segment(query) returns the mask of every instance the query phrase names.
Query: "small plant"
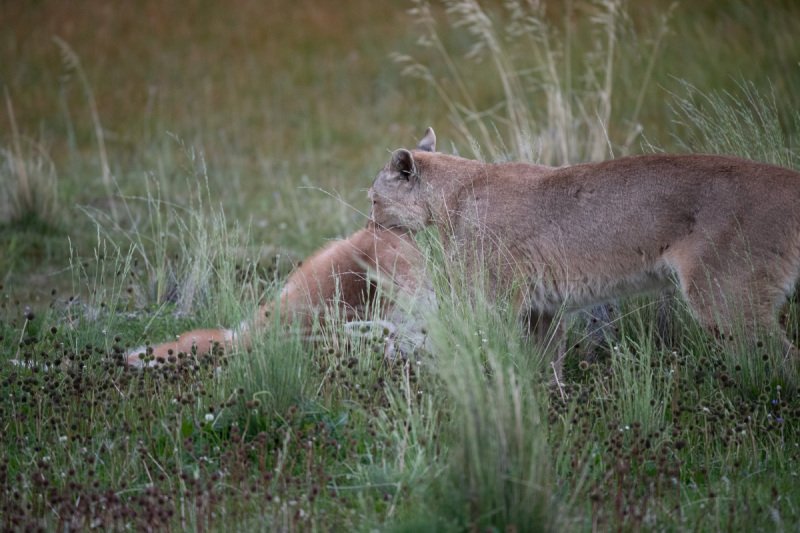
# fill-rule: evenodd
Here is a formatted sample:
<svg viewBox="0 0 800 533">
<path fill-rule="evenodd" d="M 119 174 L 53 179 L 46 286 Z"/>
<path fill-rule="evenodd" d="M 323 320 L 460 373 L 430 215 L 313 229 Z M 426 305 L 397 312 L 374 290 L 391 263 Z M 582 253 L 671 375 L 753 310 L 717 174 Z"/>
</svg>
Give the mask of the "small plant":
<svg viewBox="0 0 800 533">
<path fill-rule="evenodd" d="M 58 183 L 55 166 L 42 145 L 23 137 L 19 131 L 10 97 L 6 89 L 5 102 L 11 128 L 10 146 L 0 147 L 0 189 L 5 202 L 0 203 L 0 222 L 8 222 L 24 224 L 31 224 L 37 221 L 47 227 L 56 224 L 59 216 Z"/>
</svg>

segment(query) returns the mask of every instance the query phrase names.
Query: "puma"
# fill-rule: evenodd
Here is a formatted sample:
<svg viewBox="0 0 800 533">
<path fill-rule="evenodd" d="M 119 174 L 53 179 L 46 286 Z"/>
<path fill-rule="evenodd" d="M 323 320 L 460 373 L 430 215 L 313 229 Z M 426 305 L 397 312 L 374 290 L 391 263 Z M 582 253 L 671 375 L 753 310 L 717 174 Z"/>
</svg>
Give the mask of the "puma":
<svg viewBox="0 0 800 533">
<path fill-rule="evenodd" d="M 435 152 L 436 134 L 429 128 L 415 150 L 397 149 L 375 179 L 369 192 L 372 203 L 370 219 L 379 227 L 418 230 L 431 225 L 437 227 L 447 250 L 477 254 L 479 267 L 488 271 L 490 282 L 502 286 L 514 280 L 523 280 L 516 302 L 531 334 L 547 331 L 559 310 L 570 312 L 621 297 L 677 285 L 690 310 L 702 326 L 715 333 L 740 331 L 750 343 L 759 333 L 777 334 L 793 363 L 799 362 L 796 350 L 779 327 L 777 311 L 791 293 L 800 274 L 800 172 L 732 157 L 708 155 L 645 155 L 557 168 L 523 163 L 489 164 Z M 560 378 L 561 355 L 552 362 L 556 380 Z"/>
<path fill-rule="evenodd" d="M 179 335 L 177 340 L 131 350 L 126 355 L 127 364 L 134 367 L 153 366 L 165 363 L 180 353 L 201 356 L 207 354 L 216 346 L 229 351 L 235 346 L 245 349 L 250 347 L 254 333 L 267 327 L 272 320 L 271 313 L 279 312 L 281 322 L 298 324 L 307 335 L 316 321 L 324 322 L 331 311 L 344 319 L 355 336 L 362 327 L 377 326 L 385 336 L 385 355 L 390 357 L 399 353 L 404 356 L 422 343 L 419 325 L 412 322 L 413 315 L 399 304 L 432 297 L 424 279 L 424 261 L 411 235 L 403 229 L 382 229 L 369 225 L 346 239 L 335 241 L 308 258 L 289 276 L 275 303 L 262 305 L 253 319 L 245 321 L 235 330 L 221 328 L 193 330 Z M 380 306 L 381 314 L 387 320 L 376 323 L 364 323 L 375 305 Z"/>
</svg>

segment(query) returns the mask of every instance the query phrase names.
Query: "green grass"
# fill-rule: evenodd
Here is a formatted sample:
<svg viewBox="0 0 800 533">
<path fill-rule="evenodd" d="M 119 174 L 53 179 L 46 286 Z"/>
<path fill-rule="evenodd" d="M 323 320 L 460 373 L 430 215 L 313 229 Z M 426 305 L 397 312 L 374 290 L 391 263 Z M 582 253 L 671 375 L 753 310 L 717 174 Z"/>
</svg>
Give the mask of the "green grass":
<svg viewBox="0 0 800 533">
<path fill-rule="evenodd" d="M 654 150 L 724 152 L 796 167 L 800 73 L 795 26 L 800 9 L 791 2 L 703 1 L 671 7 L 669 2 L 548 2 L 545 10 L 514 11 L 515 2 L 480 5 L 470 1 L 410 2 L 411 14 L 393 2 L 239 2 L 235 8 L 197 0 L 174 5 L 147 1 L 124 7 L 85 2 L 80 9 L 48 1 L 1 5 L 0 76 L 7 96 L 0 118 L 0 335 L 0 521 L 4 529 L 333 530 L 795 530 L 799 527 L 800 405 L 795 388 L 774 364 L 774 349 L 722 346 L 702 332 L 680 302 L 644 298 L 620 303 L 604 342 L 587 342 L 584 322 L 567 319 L 573 347 L 565 364 L 565 398 L 551 388 L 543 355 L 520 338 L 512 306 L 501 294 L 490 301 L 446 259 L 436 239 L 426 233 L 419 242 L 429 253 L 439 308 L 427 318 L 431 350 L 407 361 L 386 361 L 381 336 L 350 339 L 337 318 L 311 345 L 276 324 L 257 335 L 251 353 L 215 354 L 190 365 L 134 373 L 119 366 L 123 348 L 165 340 L 189 328 L 236 324 L 273 296 L 292 264 L 331 239 L 364 225 L 365 190 L 393 147 L 412 145 L 428 124 L 437 128 L 440 150 L 493 160 L 530 159 L 559 164 Z M 798 342 L 798 303 L 793 300 L 785 310 L 791 338 Z M 12 366 L 10 359 L 30 361 L 31 367 Z"/>
</svg>

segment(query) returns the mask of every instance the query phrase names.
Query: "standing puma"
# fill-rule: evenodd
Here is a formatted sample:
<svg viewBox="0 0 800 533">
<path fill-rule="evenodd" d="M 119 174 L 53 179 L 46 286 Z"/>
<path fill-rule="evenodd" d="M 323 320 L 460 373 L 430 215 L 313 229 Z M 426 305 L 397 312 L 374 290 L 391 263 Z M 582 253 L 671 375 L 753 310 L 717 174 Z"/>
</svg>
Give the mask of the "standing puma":
<svg viewBox="0 0 800 533">
<path fill-rule="evenodd" d="M 428 296 L 423 274 L 424 264 L 420 251 L 407 231 L 400 229 L 378 229 L 371 225 L 346 239 L 333 242 L 310 257 L 290 275 L 278 297 L 277 309 L 283 322 L 299 323 L 308 334 L 315 321 L 324 319 L 330 306 L 338 306 L 338 315 L 349 321 L 370 318 L 366 314 L 373 304 L 380 305 L 387 322 L 381 322 L 379 326 L 391 330 L 386 347 L 386 356 L 394 355 L 395 349 L 404 353 L 421 343 L 420 336 L 405 309 L 400 308 L 397 299 L 411 300 Z M 273 307 L 267 304 L 260 307 L 256 316 L 251 320 L 243 322 L 236 330 L 224 329 L 199 329 L 181 334 L 177 340 L 156 345 L 149 349 L 142 347 L 129 351 L 126 357 L 127 364 L 136 367 L 156 365 L 179 353 L 207 354 L 215 344 L 229 350 L 235 343 L 246 349 L 250 345 L 253 332 L 268 325 Z M 380 302 L 375 302 L 376 296 L 383 296 Z"/>
<path fill-rule="evenodd" d="M 749 343 L 757 333 L 780 333 L 786 351 L 798 363 L 796 350 L 779 329 L 776 314 L 800 276 L 800 172 L 732 157 L 705 155 L 648 155 L 556 168 L 521 163 L 487 164 L 435 152 L 435 135 L 430 127 L 416 150 L 397 149 L 368 192 L 372 201 L 371 220 L 383 227 L 403 227 L 415 230 L 435 224 L 449 250 L 479 251 L 492 280 L 501 283 L 523 276 L 525 289 L 520 296 L 521 315 L 546 325 L 560 309 L 571 311 L 627 295 L 663 288 L 677 281 L 682 294 L 697 320 L 709 330 L 746 330 Z M 560 370 L 560 357 L 553 364 L 558 379 Z"/>
</svg>

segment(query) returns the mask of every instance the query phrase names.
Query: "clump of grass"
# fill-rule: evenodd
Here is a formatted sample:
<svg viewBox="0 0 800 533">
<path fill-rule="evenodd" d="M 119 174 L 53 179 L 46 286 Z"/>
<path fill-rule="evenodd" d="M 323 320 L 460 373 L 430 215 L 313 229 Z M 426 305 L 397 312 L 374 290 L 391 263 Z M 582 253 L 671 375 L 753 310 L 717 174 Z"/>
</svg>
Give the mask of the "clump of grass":
<svg viewBox="0 0 800 533">
<path fill-rule="evenodd" d="M 35 225 L 37 220 L 44 227 L 51 227 L 57 223 L 59 215 L 58 182 L 55 166 L 42 145 L 23 137 L 19 131 L 10 97 L 6 89 L 5 94 L 5 102 L 11 128 L 10 146 L 0 148 L 2 159 L 0 163 L 0 188 L 3 193 L 4 200 L 0 207 L 0 222 L 8 222 L 28 226 Z"/>
<path fill-rule="evenodd" d="M 247 232 L 236 225 L 231 228 L 221 207 L 213 199 L 209 184 L 208 169 L 201 153 L 189 148 L 186 153 L 193 174 L 185 177 L 185 188 L 190 192 L 182 203 L 167 201 L 161 198 L 159 180 L 149 180 L 146 196 L 120 196 L 120 204 L 127 216 L 123 219 L 87 206 L 82 209 L 95 224 L 99 235 L 130 253 L 129 282 L 126 288 L 131 306 L 135 308 L 147 305 L 174 306 L 175 313 L 184 316 L 192 314 L 217 323 L 236 324 L 242 319 L 246 302 L 260 299 L 259 286 L 242 282 L 253 279 L 259 261 L 242 257 L 242 242 L 247 240 Z"/>
<path fill-rule="evenodd" d="M 489 299 L 485 290 L 492 284 L 488 278 L 467 267 L 469 258 L 446 255 L 439 242 L 433 239 L 434 254 L 444 258 L 444 263 L 433 264 L 438 310 L 429 318 L 431 351 L 436 356 L 425 363 L 432 367 L 442 404 L 448 406 L 446 419 L 441 428 L 447 452 L 442 458 L 445 469 L 439 474 L 426 507 L 431 519 L 427 526 L 446 529 L 519 528 L 549 530 L 556 526 L 562 514 L 550 464 L 549 430 L 546 421 L 547 397 L 542 384 L 542 360 L 536 349 L 522 340 L 518 317 L 509 299 L 498 293 Z M 422 526 L 418 517 L 409 523 Z"/>
</svg>

